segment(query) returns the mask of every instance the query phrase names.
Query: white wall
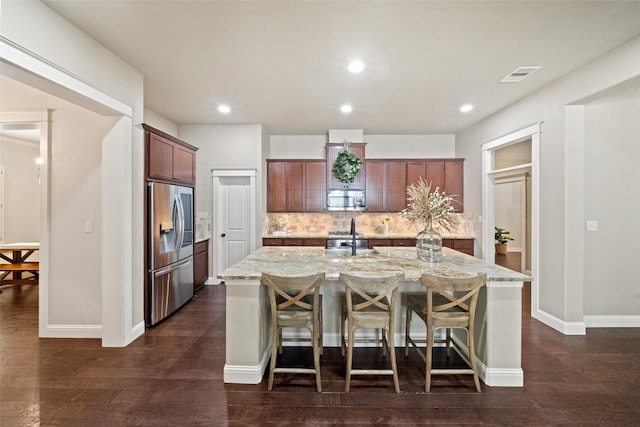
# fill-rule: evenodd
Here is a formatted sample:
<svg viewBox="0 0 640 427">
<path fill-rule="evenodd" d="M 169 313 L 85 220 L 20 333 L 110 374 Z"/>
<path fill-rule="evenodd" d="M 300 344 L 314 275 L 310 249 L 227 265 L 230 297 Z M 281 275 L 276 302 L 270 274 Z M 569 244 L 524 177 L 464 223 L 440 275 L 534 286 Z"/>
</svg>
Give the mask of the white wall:
<svg viewBox="0 0 640 427">
<path fill-rule="evenodd" d="M 229 169 L 238 170 L 245 169 L 256 170 L 256 206 L 261 207 L 264 203 L 265 188 L 266 184 L 264 180 L 266 166 L 264 160 L 265 155 L 263 151 L 268 145 L 268 137 L 262 125 L 179 125 L 177 137 L 182 140 L 199 148 L 196 154 L 196 179 L 195 212 L 210 212 L 215 223 L 212 195 L 212 169 Z M 265 208 L 257 212 L 255 227 L 257 240 L 260 236 Z M 212 257 L 211 254 L 209 271 L 213 272 Z M 217 236 L 212 236 L 213 241 Z"/>
<path fill-rule="evenodd" d="M 540 310 L 565 325 L 583 321 L 583 303 L 580 295 L 584 286 L 581 280 L 582 271 L 578 271 L 584 263 L 581 259 L 582 247 L 565 237 L 569 234 L 584 232 L 584 222 L 575 220 L 575 210 L 581 209 L 582 203 L 565 203 L 569 194 L 582 201 L 582 180 L 575 181 L 572 177 L 583 172 L 571 162 L 577 156 L 571 151 L 583 146 L 579 141 L 567 140 L 566 134 L 577 135 L 581 133 L 566 128 L 572 124 L 566 121 L 565 105 L 585 103 L 585 98 L 596 98 L 605 90 L 640 75 L 640 38 L 636 38 L 593 62 L 571 73 L 567 76 L 456 135 L 456 155 L 465 158 L 465 213 L 481 211 L 481 145 L 494 139 L 543 120 L 540 153 L 540 232 L 538 245 L 541 249 L 539 260 L 539 276 L 534 278 L 538 287 Z M 630 250 L 628 244 L 617 242 L 619 251 Z M 476 236 L 481 239 L 493 236 L 481 236 L 481 230 L 476 222 Z M 616 123 L 623 121 L 622 117 L 615 119 Z M 623 269 L 630 267 L 619 265 Z"/>
<path fill-rule="evenodd" d="M 366 143 L 366 158 L 389 158 L 448 158 L 455 157 L 455 135 L 368 135 L 364 134 L 364 139 Z M 270 135 L 271 150 L 268 158 L 279 159 L 326 159 L 325 146 L 329 135 Z"/>
<path fill-rule="evenodd" d="M 38 241 L 40 234 L 40 185 L 38 181 L 39 166 L 35 164 L 35 160 L 39 155 L 39 144 L 0 135 L 0 165 L 4 165 L 4 243 L 31 241 Z"/>
<path fill-rule="evenodd" d="M 586 232 L 584 240 L 585 315 L 640 315 L 640 282 L 637 278 L 636 266 L 640 256 L 640 78 L 636 78 L 632 85 L 625 85 L 602 97 L 585 105 L 584 114 L 585 129 L 584 150 L 584 173 L 585 178 L 584 207 L 586 219 L 598 221 L 598 232 Z"/>
<path fill-rule="evenodd" d="M 144 123 L 149 125 L 170 135 L 177 136 L 178 130 L 178 125 L 155 112 L 145 107 L 144 112 Z"/>
</svg>

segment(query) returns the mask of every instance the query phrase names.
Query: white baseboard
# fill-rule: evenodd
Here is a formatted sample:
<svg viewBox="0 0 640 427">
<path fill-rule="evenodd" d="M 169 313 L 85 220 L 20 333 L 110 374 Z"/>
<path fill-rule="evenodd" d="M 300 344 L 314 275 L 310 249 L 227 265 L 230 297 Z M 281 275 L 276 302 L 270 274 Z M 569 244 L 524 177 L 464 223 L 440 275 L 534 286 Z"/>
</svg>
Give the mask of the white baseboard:
<svg viewBox="0 0 640 427">
<path fill-rule="evenodd" d="M 489 386 L 496 387 L 523 387 L 524 383 L 524 374 L 521 368 L 517 369 L 513 368 L 514 369 L 490 369 L 479 364 L 478 367 L 479 371 L 479 375 L 483 382 Z"/>
<path fill-rule="evenodd" d="M 220 280 L 213 277 L 208 277 L 204 284 L 207 285 L 217 285 L 221 284 L 221 282 Z"/>
<path fill-rule="evenodd" d="M 259 384 L 262 380 L 264 369 L 261 365 L 231 365 L 225 364 L 223 379 L 225 383 L 246 384 Z"/>
<path fill-rule="evenodd" d="M 640 316 L 636 315 L 585 315 L 584 318 L 585 324 L 587 328 L 604 328 L 608 327 L 612 328 L 629 327 L 640 327 Z"/>
<path fill-rule="evenodd" d="M 478 374 L 481 380 L 487 385 L 493 387 L 523 387 L 524 383 L 524 374 L 522 368 L 488 368 L 476 355 L 476 362 L 478 369 Z M 461 341 L 458 337 L 454 335 L 452 337 L 459 347 L 468 353 L 468 348 L 465 342 Z M 468 359 L 466 355 L 461 355 L 464 359 Z M 452 347 L 457 351 L 455 346 Z"/>
<path fill-rule="evenodd" d="M 223 381 L 226 383 L 249 384 L 257 384 L 261 383 L 265 371 L 271 354 L 271 340 L 270 340 L 264 351 L 259 364 L 257 365 L 233 365 L 225 364 L 223 372 Z"/>
<path fill-rule="evenodd" d="M 145 323 L 146 322 L 142 321 L 135 325 L 134 325 L 130 332 L 125 338 L 125 342 L 124 344 L 125 346 L 131 343 L 141 336 L 145 333 Z"/>
<path fill-rule="evenodd" d="M 537 315 L 535 318 L 550 327 L 566 335 L 586 335 L 586 329 L 585 322 L 567 322 L 560 319 L 541 310 L 538 310 Z"/>
<path fill-rule="evenodd" d="M 46 326 L 46 336 L 43 338 L 91 338 L 102 339 L 102 325 L 60 325 L 50 324 Z"/>
</svg>

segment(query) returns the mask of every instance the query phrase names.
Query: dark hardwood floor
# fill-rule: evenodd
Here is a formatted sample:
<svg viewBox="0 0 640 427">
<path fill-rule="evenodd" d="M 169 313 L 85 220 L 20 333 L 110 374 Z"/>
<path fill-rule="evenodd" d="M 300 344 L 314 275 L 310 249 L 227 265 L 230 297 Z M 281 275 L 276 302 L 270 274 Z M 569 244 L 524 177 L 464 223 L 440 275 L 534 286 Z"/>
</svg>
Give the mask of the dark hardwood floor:
<svg viewBox="0 0 640 427">
<path fill-rule="evenodd" d="M 258 385 L 224 384 L 222 378 L 225 355 L 225 286 L 207 286 L 183 309 L 125 348 L 102 348 L 99 339 L 39 339 L 37 328 L 37 288 L 33 286 L 4 287 L 0 296 L 0 423 L 1 427 L 22 426 L 176 426 L 199 425 L 204 426 L 425 425 L 512 425 L 638 426 L 640 420 L 640 329 L 589 329 L 586 336 L 565 336 L 523 314 L 523 364 L 526 386 L 518 388 L 483 387 L 483 393 L 476 394 L 470 377 L 435 377 L 432 394 L 425 394 L 422 363 L 413 352 L 406 359 L 401 349 L 397 349 L 402 394 L 394 393 L 390 377 L 355 377 L 349 394 L 343 392 L 343 361 L 337 348 L 327 348 L 322 359 L 323 393 L 316 393 L 313 376 L 277 375 L 272 393 L 266 390 L 266 381 Z M 377 349 L 356 349 L 356 363 L 385 363 Z M 285 348 L 286 358 L 294 363 L 310 356 L 309 351 Z M 440 352 L 437 363 L 457 363 L 445 360 Z"/>
</svg>

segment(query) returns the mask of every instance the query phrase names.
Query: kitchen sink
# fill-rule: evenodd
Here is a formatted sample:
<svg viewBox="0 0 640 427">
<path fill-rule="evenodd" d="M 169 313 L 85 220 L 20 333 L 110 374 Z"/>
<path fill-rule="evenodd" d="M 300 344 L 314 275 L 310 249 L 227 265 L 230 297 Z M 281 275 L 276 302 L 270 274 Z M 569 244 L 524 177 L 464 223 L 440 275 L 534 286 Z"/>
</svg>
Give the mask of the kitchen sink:
<svg viewBox="0 0 640 427">
<path fill-rule="evenodd" d="M 351 256 L 352 254 L 352 248 L 328 248 L 324 250 L 326 255 L 330 255 Z M 375 249 L 357 248 L 356 253 L 357 256 L 362 255 L 370 255 L 379 253 Z"/>
</svg>

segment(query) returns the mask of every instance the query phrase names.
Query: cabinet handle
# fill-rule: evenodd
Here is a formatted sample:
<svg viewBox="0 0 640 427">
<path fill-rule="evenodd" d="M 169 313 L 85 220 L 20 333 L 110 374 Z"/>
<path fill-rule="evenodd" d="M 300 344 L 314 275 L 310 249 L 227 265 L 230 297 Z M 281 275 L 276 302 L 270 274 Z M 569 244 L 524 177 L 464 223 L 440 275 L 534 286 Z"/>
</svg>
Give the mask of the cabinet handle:
<svg viewBox="0 0 640 427">
<path fill-rule="evenodd" d="M 225 238 L 223 237 L 226 237 L 226 233 L 222 233 L 221 236 L 221 237 Z"/>
</svg>

